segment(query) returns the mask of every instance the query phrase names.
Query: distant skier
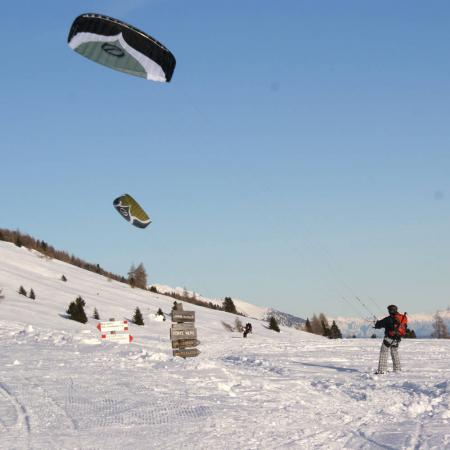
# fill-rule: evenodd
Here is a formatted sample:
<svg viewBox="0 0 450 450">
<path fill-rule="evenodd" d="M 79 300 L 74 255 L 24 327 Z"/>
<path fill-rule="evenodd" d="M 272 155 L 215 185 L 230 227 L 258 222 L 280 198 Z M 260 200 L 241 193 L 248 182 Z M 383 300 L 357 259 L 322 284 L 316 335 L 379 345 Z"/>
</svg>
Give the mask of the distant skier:
<svg viewBox="0 0 450 450">
<path fill-rule="evenodd" d="M 393 369 L 395 373 L 401 371 L 401 367 L 398 349 L 401 338 L 406 334 L 407 326 L 407 318 L 406 314 L 400 314 L 396 305 L 390 305 L 387 307 L 389 314 L 389 316 L 375 322 L 374 328 L 378 329 L 385 328 L 385 334 L 380 352 L 379 365 L 376 374 L 383 374 L 387 372 L 387 362 L 389 350 L 390 350 L 391 356 L 393 363 Z"/>
<path fill-rule="evenodd" d="M 244 333 L 243 332 L 243 337 L 246 338 L 248 334 L 248 333 L 252 333 L 252 327 L 251 323 L 247 323 L 245 326 Z"/>
</svg>

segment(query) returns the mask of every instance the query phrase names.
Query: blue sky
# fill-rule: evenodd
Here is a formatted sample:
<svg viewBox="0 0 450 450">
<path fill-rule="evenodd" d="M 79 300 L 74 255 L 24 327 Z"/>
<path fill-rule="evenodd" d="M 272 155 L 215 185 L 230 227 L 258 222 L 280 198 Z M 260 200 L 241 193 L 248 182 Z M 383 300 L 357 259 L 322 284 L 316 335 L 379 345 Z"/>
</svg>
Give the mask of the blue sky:
<svg viewBox="0 0 450 450">
<path fill-rule="evenodd" d="M 449 2 L 274 1 L 68 1 L 16 1 L 4 5 L 2 27 L 1 122 L 1 227 L 19 229 L 117 273 L 126 274 L 132 263 L 144 262 L 150 282 L 180 286 L 213 297 L 229 296 L 303 316 L 322 311 L 332 316 L 365 313 L 354 297 L 359 296 L 377 316 L 385 312 L 376 305 L 398 304 L 401 310 L 431 312 L 450 305 L 449 269 L 450 265 L 450 126 L 450 6 Z M 67 46 L 67 35 L 74 17 L 85 12 L 99 12 L 135 25 L 164 43 L 176 56 L 177 66 L 171 83 L 163 85 L 115 72 L 79 56 Z M 145 231 L 129 226 L 112 208 L 112 199 L 125 192 L 135 196 L 154 221 Z"/>
</svg>

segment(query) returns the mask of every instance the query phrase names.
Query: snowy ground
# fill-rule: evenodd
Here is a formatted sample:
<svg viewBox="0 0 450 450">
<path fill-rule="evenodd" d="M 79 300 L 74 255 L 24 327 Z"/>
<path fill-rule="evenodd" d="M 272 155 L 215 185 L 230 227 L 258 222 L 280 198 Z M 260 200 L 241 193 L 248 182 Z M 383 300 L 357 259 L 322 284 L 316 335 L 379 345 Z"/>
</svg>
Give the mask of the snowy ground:
<svg viewBox="0 0 450 450">
<path fill-rule="evenodd" d="M 450 449 L 450 341 L 412 340 L 402 342 L 400 352 L 404 368 L 403 373 L 374 377 L 380 340 L 370 339 L 328 340 L 287 328 L 279 334 L 266 329 L 262 322 L 253 321 L 254 333 L 247 339 L 225 331 L 220 322 L 233 323 L 235 316 L 185 304 L 185 309 L 195 309 L 201 356 L 185 360 L 172 357 L 169 338 L 170 323 L 151 320 L 158 306 L 169 312 L 171 301 L 165 297 L 130 288 L 101 277 L 0 241 L 0 285 L 6 298 L 0 301 L 0 449 L 162 449 L 265 449 L 284 448 L 307 449 Z M 95 319 L 84 325 L 64 319 L 65 309 L 77 294 L 86 299 L 89 316 L 95 306 L 106 317 L 130 317 L 136 305 L 144 312 L 145 327 L 130 326 L 136 341 L 128 345 L 100 343 Z M 34 301 L 16 293 L 20 285 L 34 289 L 38 298 Z M 67 284 L 60 280 L 62 272 L 68 278 Z"/>
</svg>

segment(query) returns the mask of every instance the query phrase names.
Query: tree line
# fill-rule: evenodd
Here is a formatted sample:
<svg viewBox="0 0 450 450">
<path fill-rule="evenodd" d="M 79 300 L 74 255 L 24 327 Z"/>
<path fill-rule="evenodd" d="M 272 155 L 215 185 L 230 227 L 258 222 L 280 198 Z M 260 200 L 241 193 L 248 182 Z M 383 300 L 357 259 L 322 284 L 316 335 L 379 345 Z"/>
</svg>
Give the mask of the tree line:
<svg viewBox="0 0 450 450">
<path fill-rule="evenodd" d="M 221 304 L 210 302 L 199 300 L 195 292 L 191 294 L 185 288 L 182 293 L 171 291 L 173 292 L 162 292 L 158 290 L 156 286 L 150 286 L 149 291 L 163 295 L 188 303 L 216 310 L 223 311 L 234 314 L 245 316 L 243 313 L 238 311 L 231 297 L 225 297 Z"/>
<path fill-rule="evenodd" d="M 308 317 L 305 323 L 300 329 L 303 331 L 322 336 L 327 337 L 331 339 L 337 339 L 342 338 L 342 334 L 339 328 L 334 320 L 332 321 L 332 325 L 330 326 L 325 314 L 321 313 L 317 316 L 315 313 L 310 321 Z"/>
</svg>

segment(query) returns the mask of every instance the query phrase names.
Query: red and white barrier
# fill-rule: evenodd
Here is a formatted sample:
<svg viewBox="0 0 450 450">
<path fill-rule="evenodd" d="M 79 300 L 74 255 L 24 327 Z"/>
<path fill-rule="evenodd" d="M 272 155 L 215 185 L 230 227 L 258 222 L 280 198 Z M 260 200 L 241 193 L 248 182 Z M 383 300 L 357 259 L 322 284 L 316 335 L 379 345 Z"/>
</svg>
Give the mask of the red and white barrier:
<svg viewBox="0 0 450 450">
<path fill-rule="evenodd" d="M 97 329 L 102 332 L 105 331 L 109 332 L 114 331 L 128 331 L 128 323 L 127 319 L 122 321 L 115 321 L 101 322 L 97 325 Z"/>
<path fill-rule="evenodd" d="M 120 343 L 131 343 L 133 339 L 133 336 L 127 333 L 116 334 L 112 333 L 102 333 L 101 336 L 102 341 L 108 341 Z"/>
<path fill-rule="evenodd" d="M 107 341 L 119 343 L 132 343 L 133 338 L 128 332 L 128 320 L 118 321 L 112 320 L 107 322 L 101 322 L 97 325 L 97 329 L 101 332 L 101 337 L 100 335 L 102 341 Z"/>
</svg>

